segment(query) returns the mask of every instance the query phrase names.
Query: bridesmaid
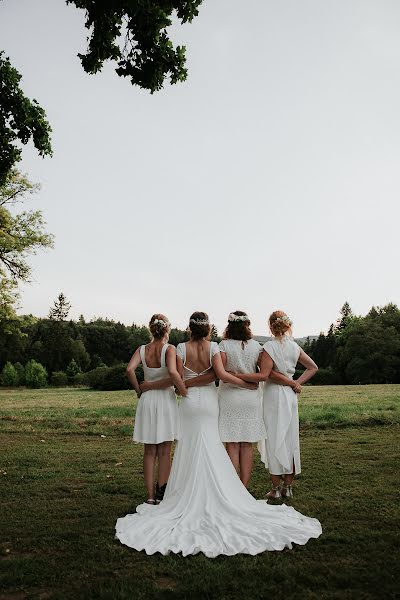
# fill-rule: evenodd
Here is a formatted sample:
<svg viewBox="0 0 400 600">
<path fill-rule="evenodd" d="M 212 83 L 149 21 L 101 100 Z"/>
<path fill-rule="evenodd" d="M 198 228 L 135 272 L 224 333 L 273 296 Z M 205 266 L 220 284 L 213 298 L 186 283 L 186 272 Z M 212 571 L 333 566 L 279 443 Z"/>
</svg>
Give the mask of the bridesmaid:
<svg viewBox="0 0 400 600">
<path fill-rule="evenodd" d="M 253 463 L 253 442 L 257 441 L 261 444 L 265 444 L 266 431 L 263 418 L 262 404 L 260 400 L 260 393 L 258 389 L 245 390 L 221 382 L 219 390 L 219 400 L 220 404 L 219 427 L 221 440 L 226 442 L 227 451 L 235 467 L 240 473 L 240 478 L 246 487 L 250 479 Z M 251 337 L 250 320 L 246 313 L 242 311 L 235 311 L 228 316 L 228 325 L 224 333 L 224 338 L 220 344 L 220 350 L 224 368 L 238 378 L 247 382 L 257 384 L 270 379 L 282 385 L 294 385 L 293 381 L 287 377 L 272 370 L 273 364 L 258 342 Z"/>
<path fill-rule="evenodd" d="M 221 440 L 226 443 L 227 452 L 235 468 L 239 473 L 242 482 L 247 488 L 250 478 L 253 465 L 253 443 L 266 438 L 266 433 L 262 413 L 262 408 L 258 386 L 253 389 L 244 389 L 232 384 L 221 382 L 219 388 L 219 429 Z M 252 374 L 256 373 L 262 347 L 256 340 L 252 339 L 252 333 L 250 327 L 250 320 L 246 313 L 238 310 L 229 314 L 227 326 L 224 333 L 224 339 L 220 342 L 219 347 L 224 368 L 231 373 Z"/>
<path fill-rule="evenodd" d="M 139 399 L 136 413 L 133 440 L 144 444 L 144 457 L 143 462 L 145 484 L 148 496 L 147 504 L 158 504 L 163 498 L 171 467 L 171 454 L 172 442 L 178 438 L 178 410 L 173 384 L 182 396 L 187 395 L 187 390 L 177 370 L 176 361 L 176 349 L 168 343 L 171 326 L 167 318 L 162 314 L 155 314 L 150 318 L 149 328 L 152 335 L 152 340 L 149 344 L 141 346 L 134 353 L 127 367 L 127 375 L 136 392 Z M 156 381 L 170 377 L 168 386 L 163 389 L 152 389 L 148 387 L 148 391 L 141 392 L 134 369 L 142 362 L 145 381 Z M 154 480 L 155 464 L 158 457 L 158 471 L 156 491 L 154 495 Z"/>
<path fill-rule="evenodd" d="M 267 383 L 264 388 L 263 403 L 264 419 L 267 431 L 266 446 L 266 456 L 272 482 L 272 490 L 267 494 L 267 498 L 289 498 L 293 496 L 292 485 L 295 474 L 299 474 L 301 470 L 300 455 L 298 405 L 297 394 L 301 392 L 301 385 L 308 381 L 317 372 L 318 368 L 314 362 L 292 338 L 292 322 L 284 311 L 274 311 L 269 318 L 269 327 L 274 338 L 263 345 L 264 352 L 269 358 L 269 366 L 289 378 L 292 382 L 292 386 L 278 385 L 274 383 Z M 295 382 L 292 379 L 298 362 L 305 367 L 305 371 Z"/>
</svg>

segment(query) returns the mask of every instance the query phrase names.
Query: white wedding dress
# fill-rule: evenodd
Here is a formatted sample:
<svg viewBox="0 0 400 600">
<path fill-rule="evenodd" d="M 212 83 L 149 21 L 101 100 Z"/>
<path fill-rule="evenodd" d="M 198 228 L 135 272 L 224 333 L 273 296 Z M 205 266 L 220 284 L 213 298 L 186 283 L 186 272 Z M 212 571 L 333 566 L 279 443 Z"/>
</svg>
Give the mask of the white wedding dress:
<svg viewBox="0 0 400 600">
<path fill-rule="evenodd" d="M 240 553 L 255 555 L 267 550 L 281 550 L 286 547 L 291 548 L 293 543 L 304 544 L 311 538 L 316 538 L 323 532 L 318 520 L 304 516 L 291 507 L 268 505 L 266 501 L 257 501 L 242 484 L 219 437 L 218 424 L 218 400 L 216 387 L 213 383 L 206 386 L 189 388 L 189 393 L 180 403 L 180 438 L 177 444 L 171 472 L 163 502 L 157 506 L 143 504 L 137 507 L 137 512 L 118 519 L 116 526 L 116 537 L 124 544 L 139 551 L 143 550 L 148 554 L 159 552 L 165 555 L 170 552 L 181 553 L 185 556 L 201 552 L 211 558 L 221 555 L 234 555 Z M 211 342 L 210 347 L 210 364 L 213 355 L 218 351 L 218 344 Z M 185 344 L 180 344 L 176 352 L 185 360 Z M 199 375 L 185 367 L 185 380 Z"/>
</svg>

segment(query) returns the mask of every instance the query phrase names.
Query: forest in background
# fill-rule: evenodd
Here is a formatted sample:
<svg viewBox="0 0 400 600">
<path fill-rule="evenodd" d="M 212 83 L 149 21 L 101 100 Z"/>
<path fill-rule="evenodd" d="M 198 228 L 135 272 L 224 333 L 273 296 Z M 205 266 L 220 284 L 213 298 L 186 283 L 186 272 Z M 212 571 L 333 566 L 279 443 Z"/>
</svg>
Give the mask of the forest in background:
<svg viewBox="0 0 400 600">
<path fill-rule="evenodd" d="M 49 384 L 54 386 L 83 385 L 101 389 L 126 389 L 130 386 L 125 374 L 126 365 L 135 349 L 151 340 L 150 332 L 146 326 L 134 324 L 128 326 L 106 318 L 97 318 L 87 322 L 82 315 L 77 321 L 68 320 L 70 304 L 61 293 L 50 310 L 48 318 L 38 318 L 31 315 L 16 316 L 0 319 L 0 360 L 1 382 L 3 386 L 14 386 L 43 387 Z M 319 370 L 312 383 L 318 385 L 387 383 L 400 383 L 400 309 L 394 304 L 372 308 L 365 317 L 354 315 L 347 301 L 340 311 L 340 318 L 330 326 L 327 334 L 322 333 L 316 338 L 307 338 L 303 345 L 304 350 L 318 363 Z M 187 331 L 172 328 L 169 342 L 175 345 L 188 339 Z M 214 330 L 212 339 L 219 340 L 218 334 Z M 139 367 L 138 376 L 143 377 Z"/>
</svg>

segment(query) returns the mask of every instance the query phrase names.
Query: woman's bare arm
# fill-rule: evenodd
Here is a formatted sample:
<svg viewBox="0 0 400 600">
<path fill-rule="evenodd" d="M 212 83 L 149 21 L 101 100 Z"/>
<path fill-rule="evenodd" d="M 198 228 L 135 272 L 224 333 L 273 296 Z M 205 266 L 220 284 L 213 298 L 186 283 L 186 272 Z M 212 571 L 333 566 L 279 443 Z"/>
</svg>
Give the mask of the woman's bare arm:
<svg viewBox="0 0 400 600">
<path fill-rule="evenodd" d="M 186 387 L 195 387 L 207 385 L 215 381 L 216 377 L 215 373 L 213 369 L 209 370 L 207 373 L 185 380 L 185 383 Z"/>
<path fill-rule="evenodd" d="M 301 350 L 298 361 L 302 366 L 304 366 L 306 370 L 302 374 L 296 381 L 297 385 L 302 385 L 311 379 L 315 374 L 318 370 L 318 367 L 314 361 L 302 350 Z"/>
<path fill-rule="evenodd" d="M 256 383 L 247 382 L 233 375 L 225 370 L 221 355 L 219 352 L 213 356 L 212 361 L 212 365 L 215 373 L 218 378 L 225 383 L 228 383 L 242 388 L 249 389 L 256 389 L 257 387 Z"/>
<path fill-rule="evenodd" d="M 168 370 L 170 376 L 173 383 L 181 396 L 187 396 L 187 389 L 180 374 L 178 370 L 176 350 L 173 346 L 168 346 L 166 353 L 166 363 Z"/>
<path fill-rule="evenodd" d="M 169 387 L 173 386 L 173 382 L 171 377 L 167 377 L 165 378 L 153 381 L 144 381 L 140 384 L 140 388 L 142 392 L 148 391 L 154 389 L 166 389 Z"/>
<path fill-rule="evenodd" d="M 202 375 L 197 376 L 186 380 L 184 380 L 184 367 L 183 360 L 177 355 L 177 368 L 179 373 L 187 388 L 192 387 L 196 387 L 206 385 L 215 381 L 216 377 L 213 369 Z"/>
<path fill-rule="evenodd" d="M 142 392 L 139 386 L 135 371 L 138 366 L 141 362 L 140 353 L 140 348 L 138 348 L 132 356 L 128 364 L 126 371 L 128 379 L 132 385 L 139 398 Z"/>
<path fill-rule="evenodd" d="M 265 350 L 261 354 L 258 363 L 259 369 L 260 369 L 258 373 L 250 374 L 235 373 L 236 376 L 246 381 L 255 382 L 267 381 L 268 379 L 275 383 L 292 387 L 296 385 L 294 381 L 288 377 L 276 371 L 272 371 L 273 363 L 272 359 Z"/>
</svg>

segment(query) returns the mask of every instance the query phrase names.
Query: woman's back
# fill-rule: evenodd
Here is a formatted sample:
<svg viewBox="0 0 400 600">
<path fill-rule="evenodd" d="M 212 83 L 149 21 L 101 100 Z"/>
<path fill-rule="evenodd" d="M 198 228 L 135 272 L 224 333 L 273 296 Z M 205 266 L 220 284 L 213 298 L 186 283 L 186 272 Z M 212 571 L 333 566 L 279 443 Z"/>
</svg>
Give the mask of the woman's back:
<svg viewBox="0 0 400 600">
<path fill-rule="evenodd" d="M 240 373 L 255 373 L 260 353 L 262 349 L 260 343 L 253 339 L 245 341 L 230 339 L 225 339 L 220 342 L 219 347 L 220 351 L 226 353 L 227 362 L 226 363 L 226 370 L 228 371 Z"/>
<path fill-rule="evenodd" d="M 214 342 L 210 342 L 205 340 L 201 340 L 197 341 L 191 341 L 179 344 L 177 348 L 177 355 L 182 359 L 185 369 L 196 375 L 203 373 L 211 368 L 211 364 L 213 348 L 218 345 Z"/>
<path fill-rule="evenodd" d="M 300 346 L 290 337 L 288 335 L 284 335 L 281 339 L 277 338 L 274 338 L 265 343 L 263 347 L 266 352 L 271 356 L 274 364 L 274 369 L 286 375 L 292 376 L 295 372 L 296 367 L 301 350 Z"/>
<path fill-rule="evenodd" d="M 140 357 L 143 365 L 144 379 L 147 381 L 152 381 L 162 379 L 168 376 L 168 372 L 165 355 L 169 345 L 168 343 L 162 345 L 162 344 L 152 342 L 147 345 L 142 345 L 140 348 Z"/>
</svg>

